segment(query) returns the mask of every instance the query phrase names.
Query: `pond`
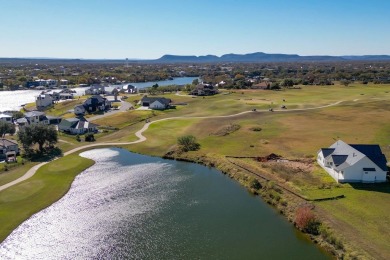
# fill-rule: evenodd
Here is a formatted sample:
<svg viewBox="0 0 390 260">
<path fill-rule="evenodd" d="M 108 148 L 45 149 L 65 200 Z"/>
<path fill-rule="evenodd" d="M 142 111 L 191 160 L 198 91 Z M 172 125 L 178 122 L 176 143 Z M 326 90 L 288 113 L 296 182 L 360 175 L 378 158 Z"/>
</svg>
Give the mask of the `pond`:
<svg viewBox="0 0 390 260">
<path fill-rule="evenodd" d="M 169 259 L 326 259 L 330 258 L 298 231 L 271 207 L 258 198 L 248 193 L 246 189 L 217 170 L 192 163 L 165 160 L 160 158 L 141 155 L 117 148 L 105 148 L 82 152 L 82 156 L 97 161 L 94 165 L 77 176 L 68 193 L 56 203 L 33 216 L 18 227 L 0 246 L 0 259 L 7 259 Z"/>
</svg>

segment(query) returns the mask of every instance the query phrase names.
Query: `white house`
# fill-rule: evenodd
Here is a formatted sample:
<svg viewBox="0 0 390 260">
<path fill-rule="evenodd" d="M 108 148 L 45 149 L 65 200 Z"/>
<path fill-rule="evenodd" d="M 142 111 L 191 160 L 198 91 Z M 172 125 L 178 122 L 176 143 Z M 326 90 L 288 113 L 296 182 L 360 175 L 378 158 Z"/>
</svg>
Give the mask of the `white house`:
<svg viewBox="0 0 390 260">
<path fill-rule="evenodd" d="M 347 144 L 340 139 L 328 148 L 322 148 L 318 151 L 317 160 L 320 166 L 324 168 L 337 182 L 363 182 L 367 183 L 386 182 L 386 176 L 388 171 L 387 166 L 387 161 L 379 146 L 380 145 L 356 144 Z"/>
<path fill-rule="evenodd" d="M 51 96 L 47 94 L 41 94 L 36 97 L 36 108 L 40 110 L 45 108 L 53 104 L 53 100 L 52 96 Z"/>
<path fill-rule="evenodd" d="M 149 107 L 150 109 L 161 110 L 166 108 L 167 106 L 167 104 L 159 100 L 156 100 L 150 104 Z"/>
<path fill-rule="evenodd" d="M 0 121 L 11 123 L 12 123 L 12 116 L 6 114 L 0 113 Z"/>
</svg>

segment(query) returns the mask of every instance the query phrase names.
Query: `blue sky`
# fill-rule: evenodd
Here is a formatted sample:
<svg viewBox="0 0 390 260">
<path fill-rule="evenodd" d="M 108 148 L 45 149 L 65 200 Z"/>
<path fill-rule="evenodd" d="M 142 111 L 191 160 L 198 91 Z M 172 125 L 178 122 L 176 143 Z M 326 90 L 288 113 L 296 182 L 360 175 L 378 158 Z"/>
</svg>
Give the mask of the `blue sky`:
<svg viewBox="0 0 390 260">
<path fill-rule="evenodd" d="M 309 55 L 345 55 L 390 54 L 390 1 L 385 0 L 197 0 L 0 0 L 0 57 L 50 57 L 73 58 L 138 58 L 149 59 L 158 58 L 165 54 L 188 55 L 197 55 L 258 52 Z"/>
</svg>

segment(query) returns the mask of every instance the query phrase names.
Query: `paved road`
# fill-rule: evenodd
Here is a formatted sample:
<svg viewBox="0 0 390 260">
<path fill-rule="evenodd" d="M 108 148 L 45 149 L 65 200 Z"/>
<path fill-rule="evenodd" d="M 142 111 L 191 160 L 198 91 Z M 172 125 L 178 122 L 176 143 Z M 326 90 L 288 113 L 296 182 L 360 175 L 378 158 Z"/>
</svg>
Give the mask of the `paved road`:
<svg viewBox="0 0 390 260">
<path fill-rule="evenodd" d="M 257 113 L 252 111 L 245 111 L 240 113 L 230 115 L 220 116 L 210 116 L 188 117 L 173 117 L 156 120 L 152 122 L 147 123 L 138 131 L 134 134 L 140 139 L 132 142 L 119 142 L 95 143 L 75 148 L 71 150 L 64 153 L 64 156 L 68 155 L 81 150 L 88 148 L 103 146 L 127 145 L 139 143 L 143 142 L 148 139 L 142 135 L 148 128 L 152 124 L 158 122 L 169 120 L 179 119 L 204 118 L 220 118 L 233 117 L 248 113 Z M 21 177 L 11 182 L 4 185 L 0 186 L 0 191 L 4 190 L 29 178 L 33 176 L 40 167 L 48 163 L 49 162 L 44 162 L 34 166 L 29 170 Z M 288 110 L 286 109 L 274 110 L 274 112 L 300 111 L 310 110 L 324 108 L 332 106 L 339 104 L 344 101 L 338 101 L 338 102 L 318 107 L 299 109 L 292 109 Z M 257 112 L 265 112 L 269 110 L 260 110 Z M 111 113 L 106 115 L 111 115 Z M 120 112 L 121 110 L 117 111 Z"/>
</svg>

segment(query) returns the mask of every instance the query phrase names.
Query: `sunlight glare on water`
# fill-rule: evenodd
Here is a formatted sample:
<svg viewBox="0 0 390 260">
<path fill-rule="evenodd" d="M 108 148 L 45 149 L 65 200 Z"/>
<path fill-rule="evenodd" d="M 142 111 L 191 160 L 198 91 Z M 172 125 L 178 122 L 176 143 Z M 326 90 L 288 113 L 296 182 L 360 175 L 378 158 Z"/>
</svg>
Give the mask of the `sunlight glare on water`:
<svg viewBox="0 0 390 260">
<path fill-rule="evenodd" d="M 118 242 L 114 238 L 124 230 L 136 228 L 138 233 L 142 233 L 142 223 L 150 215 L 159 210 L 159 208 L 175 191 L 175 184 L 182 178 L 159 178 L 158 172 L 169 172 L 170 165 L 161 163 L 149 163 L 131 166 L 123 166 L 111 159 L 120 153 L 114 150 L 106 149 L 100 149 L 81 153 L 82 156 L 95 160 L 96 164 L 79 175 L 74 182 L 69 192 L 60 200 L 50 207 L 40 212 L 21 225 L 0 247 L 0 255 L 2 259 L 7 258 L 12 259 L 16 258 L 53 259 L 60 256 L 69 259 L 76 257 L 86 257 L 93 258 L 108 254 L 116 248 Z M 157 181 L 161 187 L 155 188 Z M 130 239 L 129 249 L 133 248 Z M 150 197 L 152 189 L 154 196 Z"/>
</svg>

